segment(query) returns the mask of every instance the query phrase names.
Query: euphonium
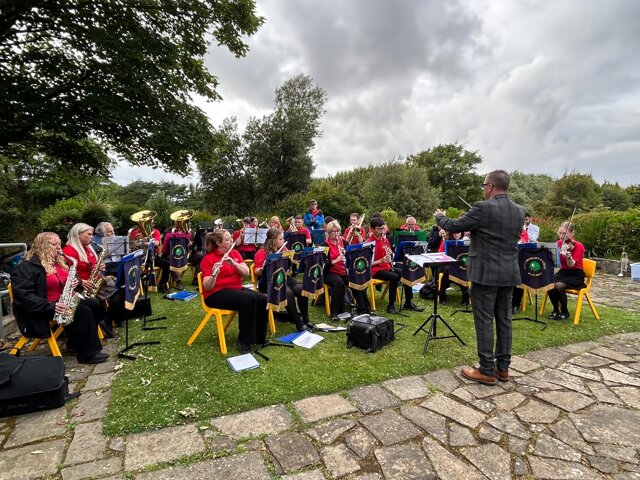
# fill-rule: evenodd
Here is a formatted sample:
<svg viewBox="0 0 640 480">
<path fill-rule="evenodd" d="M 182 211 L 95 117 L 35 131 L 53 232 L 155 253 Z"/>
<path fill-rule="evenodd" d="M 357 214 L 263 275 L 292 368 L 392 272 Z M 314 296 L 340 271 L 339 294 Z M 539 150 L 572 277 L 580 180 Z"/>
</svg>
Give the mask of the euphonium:
<svg viewBox="0 0 640 480">
<path fill-rule="evenodd" d="M 153 219 L 157 216 L 157 212 L 149 210 L 142 210 L 131 215 L 130 219 L 138 225 L 139 234 L 137 239 L 130 240 L 130 250 L 132 251 L 140 249 L 146 241 L 152 238 L 153 228 L 151 224 Z M 131 228 L 128 233 L 129 238 L 134 228 Z"/>
<path fill-rule="evenodd" d="M 57 324 L 64 326 L 71 324 L 74 320 L 74 315 L 79 303 L 84 297 L 74 290 L 72 286 L 72 283 L 76 276 L 76 270 L 77 260 L 71 257 L 61 254 L 66 258 L 70 260 L 73 264 L 69 267 L 68 276 L 63 291 L 57 303 L 61 303 L 66 306 L 65 312 L 61 313 L 55 313 L 53 318 Z"/>
<path fill-rule="evenodd" d="M 194 216 L 194 212 L 191 210 L 179 210 L 170 214 L 170 219 L 175 222 L 174 232 L 190 233 L 190 225 L 189 220 Z"/>
<path fill-rule="evenodd" d="M 100 254 L 96 262 L 91 271 L 88 281 L 94 285 L 93 288 L 85 289 L 86 297 L 91 298 L 95 298 L 98 294 L 104 283 L 104 277 L 100 275 L 100 266 L 103 264 L 106 253 L 106 249 L 103 249 Z"/>
</svg>

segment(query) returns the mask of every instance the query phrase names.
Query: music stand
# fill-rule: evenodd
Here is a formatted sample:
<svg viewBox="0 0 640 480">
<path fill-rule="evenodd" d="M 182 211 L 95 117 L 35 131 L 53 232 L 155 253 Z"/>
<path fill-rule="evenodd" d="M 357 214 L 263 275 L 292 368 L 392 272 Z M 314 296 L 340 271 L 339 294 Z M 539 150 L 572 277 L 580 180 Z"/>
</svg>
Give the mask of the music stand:
<svg viewBox="0 0 640 480">
<path fill-rule="evenodd" d="M 423 254 L 426 250 L 425 242 L 413 241 L 406 241 L 403 239 L 407 236 L 402 236 L 403 240 L 398 243 L 394 252 L 393 263 L 397 264 L 401 262 L 404 264 L 407 255 L 405 252 L 405 247 L 418 247 L 423 251 L 419 252 Z M 398 287 L 401 287 L 400 294 L 400 304 L 397 310 L 396 314 L 408 317 L 409 315 L 402 313 L 404 302 L 404 287 L 409 284 L 403 282 L 401 277 Z M 420 283 L 425 279 L 424 268 L 422 268 L 422 275 L 421 279 L 418 279 L 411 284 Z M 411 282 L 411 279 L 407 280 Z"/>
<path fill-rule="evenodd" d="M 548 323 L 538 318 L 538 289 L 542 285 L 533 283 L 537 281 L 541 278 L 545 278 L 543 274 L 552 281 L 554 267 L 553 256 L 550 250 L 544 247 L 539 248 L 535 242 L 518 244 L 518 252 L 519 256 L 518 261 L 520 267 L 522 284 L 528 286 L 535 291 L 534 310 L 534 317 L 524 317 L 512 318 L 512 321 L 525 320 L 543 325 L 542 330 L 543 332 Z M 529 265 L 535 265 L 535 276 L 529 276 Z M 529 258 L 526 257 L 527 253 L 535 254 L 539 252 L 540 258 L 533 257 Z M 527 290 L 524 288 L 523 297 L 526 301 Z M 543 256 L 547 257 L 546 262 Z M 536 261 L 540 263 L 537 266 Z M 543 288 L 545 282 L 542 283 Z"/>
<path fill-rule="evenodd" d="M 150 308 L 151 306 L 151 299 L 148 295 L 149 286 L 151 275 L 154 275 L 154 265 L 152 255 L 147 252 L 144 269 L 146 273 L 142 278 L 142 295 L 148 299 Z M 154 322 L 168 319 L 166 316 L 162 316 L 149 319 L 146 311 L 142 318 L 143 320 L 142 330 L 151 330 L 166 329 L 166 326 L 147 326 L 147 322 Z M 151 243 L 149 248 L 153 248 Z"/>
<path fill-rule="evenodd" d="M 140 317 L 129 317 L 125 315 L 124 317 L 125 325 L 125 347 L 118 352 L 117 357 L 134 360 L 138 357 L 124 353 L 138 346 L 160 344 L 160 341 L 151 341 L 135 342 L 129 345 L 129 321 Z M 127 288 L 126 283 L 124 268 L 125 263 L 131 258 L 144 255 L 143 250 L 139 250 L 126 257 L 124 257 L 119 270 L 117 280 L 119 287 Z M 143 317 L 143 319 L 146 315 L 146 311 Z M 130 311 L 125 309 L 125 312 Z"/>
<path fill-rule="evenodd" d="M 416 336 L 420 330 L 428 334 L 423 347 L 422 353 L 425 354 L 429 344 L 432 339 L 436 339 L 457 338 L 462 344 L 466 346 L 465 342 L 457 334 L 447 322 L 442 318 L 438 312 L 438 305 L 439 293 L 437 288 L 433 298 L 434 307 L 433 312 L 418 328 L 413 335 Z M 458 261 L 442 253 L 429 253 L 418 255 L 406 255 L 413 263 L 422 264 L 424 268 L 432 267 L 434 272 L 434 277 L 438 279 L 439 268 L 443 266 L 453 265 L 459 262 Z M 437 336 L 437 324 L 438 320 L 442 322 L 451 333 L 451 335 L 441 336 Z"/>
<path fill-rule="evenodd" d="M 444 240 L 444 250 L 447 255 L 450 255 L 449 248 L 452 247 L 467 247 L 466 250 L 458 253 L 455 259 L 458 260 L 458 265 L 463 265 L 464 261 L 461 257 L 468 256 L 468 249 L 470 242 L 463 240 Z M 470 308 L 470 300 L 466 304 L 464 309 L 457 309 L 453 311 L 452 316 L 458 313 L 474 313 Z M 466 270 L 461 268 L 459 272 L 454 272 L 459 276 L 453 277 L 461 281 L 467 281 Z M 468 292 L 469 285 L 464 285 L 453 280 L 451 280 L 451 276 L 449 271 L 449 279 L 450 283 L 454 283 L 462 287 L 466 287 Z M 458 278 L 463 276 L 464 273 L 464 278 Z"/>
</svg>

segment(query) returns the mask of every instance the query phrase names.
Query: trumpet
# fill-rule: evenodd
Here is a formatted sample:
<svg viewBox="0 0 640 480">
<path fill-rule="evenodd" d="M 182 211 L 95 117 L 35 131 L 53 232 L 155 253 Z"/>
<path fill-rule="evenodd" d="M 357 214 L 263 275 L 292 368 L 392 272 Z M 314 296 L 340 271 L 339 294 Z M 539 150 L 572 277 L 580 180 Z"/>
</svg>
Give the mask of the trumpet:
<svg viewBox="0 0 640 480">
<path fill-rule="evenodd" d="M 223 264 L 229 257 L 230 253 L 235 247 L 235 243 L 233 243 L 231 247 L 221 258 L 213 267 L 211 276 L 213 277 L 217 277 Z"/>
<path fill-rule="evenodd" d="M 260 228 L 267 228 L 269 227 L 268 223 L 268 219 L 266 219 L 257 226 Z"/>
<path fill-rule="evenodd" d="M 346 238 L 347 243 L 350 243 L 354 236 L 358 238 L 359 239 L 361 239 L 362 235 L 362 225 L 365 217 L 365 213 L 363 213 L 357 225 L 350 228 L 349 234 L 347 240 Z"/>
</svg>

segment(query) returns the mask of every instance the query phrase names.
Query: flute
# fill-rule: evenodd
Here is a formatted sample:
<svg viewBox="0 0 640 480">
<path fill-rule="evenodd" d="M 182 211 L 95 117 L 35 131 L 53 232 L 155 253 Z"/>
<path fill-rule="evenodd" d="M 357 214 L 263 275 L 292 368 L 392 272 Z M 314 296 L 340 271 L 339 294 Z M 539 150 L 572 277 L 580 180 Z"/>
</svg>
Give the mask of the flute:
<svg viewBox="0 0 640 480">
<path fill-rule="evenodd" d="M 213 267 L 211 276 L 216 278 L 223 264 L 229 257 L 230 252 L 236 247 L 235 243 L 233 243 L 231 247 L 222 257 Z"/>
</svg>

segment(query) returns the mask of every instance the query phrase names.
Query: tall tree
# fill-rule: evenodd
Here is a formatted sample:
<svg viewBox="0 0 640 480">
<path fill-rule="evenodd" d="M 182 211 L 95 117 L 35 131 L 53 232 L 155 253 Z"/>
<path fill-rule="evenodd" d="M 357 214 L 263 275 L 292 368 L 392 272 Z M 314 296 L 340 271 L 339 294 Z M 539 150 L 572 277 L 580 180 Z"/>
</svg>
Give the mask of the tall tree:
<svg viewBox="0 0 640 480">
<path fill-rule="evenodd" d="M 628 209 L 633 206 L 632 198 L 626 190 L 620 187 L 618 183 L 613 183 L 605 182 L 601 187 L 603 205 L 609 209 L 623 211 Z"/>
<path fill-rule="evenodd" d="M 209 156 L 214 136 L 209 121 L 203 112 L 191 103 L 191 95 L 195 93 L 209 100 L 218 100 L 217 80 L 204 66 L 203 58 L 211 38 L 237 56 L 244 56 L 248 48 L 241 37 L 254 34 L 264 20 L 255 14 L 254 0 L 4 0 L 0 12 L 0 103 L 0 153 L 20 161 L 21 148 L 28 147 L 49 157 L 63 159 L 69 150 L 83 151 L 84 155 L 73 155 L 67 162 L 76 161 L 78 165 L 95 163 L 100 157 L 83 142 L 89 139 L 96 140 L 103 152 L 110 150 L 135 165 L 161 166 L 183 174 L 189 170 L 189 160 Z"/>
<path fill-rule="evenodd" d="M 602 201 L 602 197 L 600 187 L 589 173 L 589 175 L 572 172 L 566 173 L 563 177 L 556 181 L 544 199 L 535 209 L 544 215 L 568 220 L 574 208 L 577 208 L 577 212 L 582 213 L 587 212 L 601 205 Z"/>
<path fill-rule="evenodd" d="M 243 138 L 238 131 L 238 126 L 235 118 L 224 119 L 222 126 L 217 130 L 215 146 L 212 157 L 198 163 L 202 193 L 206 209 L 212 212 L 242 216 L 254 214 L 257 200 L 255 187 L 256 179 L 255 166 L 246 157 L 246 146 Z"/>
<path fill-rule="evenodd" d="M 511 179 L 509 190 L 510 197 L 517 203 L 523 206 L 530 214 L 535 215 L 537 214 L 533 206 L 543 200 L 553 185 L 554 180 L 550 175 L 542 174 L 529 174 L 517 171 L 514 171 L 510 173 Z"/>
<path fill-rule="evenodd" d="M 315 139 L 321 135 L 320 120 L 325 111 L 326 93 L 322 88 L 313 85 L 312 79 L 308 76 L 300 74 L 287 81 L 276 90 L 275 111 L 261 120 L 250 119 L 244 136 L 247 146 L 247 161 L 256 168 L 257 190 L 263 194 L 261 206 L 265 207 L 276 198 L 283 198 L 292 193 L 308 190 L 314 168 L 311 152 L 315 145 Z"/>
<path fill-rule="evenodd" d="M 467 206 L 461 201 L 460 196 L 470 203 L 481 198 L 478 187 L 481 177 L 475 173 L 476 168 L 482 162 L 482 158 L 477 151 L 470 151 L 458 144 L 443 144 L 407 157 L 409 163 L 425 168 L 430 184 L 440 189 L 444 207 L 458 207 L 466 210 Z"/>
</svg>

